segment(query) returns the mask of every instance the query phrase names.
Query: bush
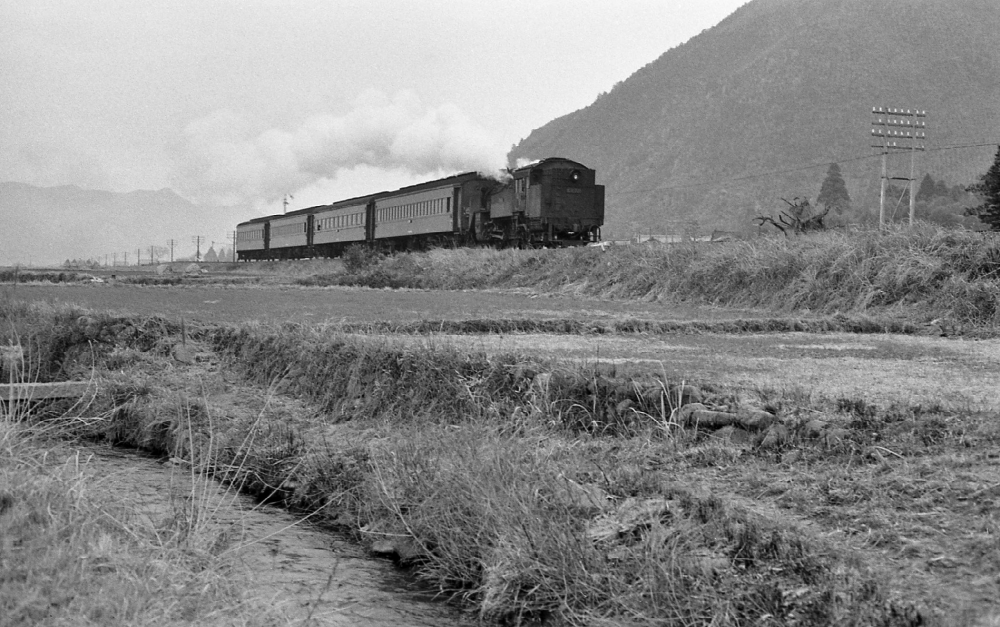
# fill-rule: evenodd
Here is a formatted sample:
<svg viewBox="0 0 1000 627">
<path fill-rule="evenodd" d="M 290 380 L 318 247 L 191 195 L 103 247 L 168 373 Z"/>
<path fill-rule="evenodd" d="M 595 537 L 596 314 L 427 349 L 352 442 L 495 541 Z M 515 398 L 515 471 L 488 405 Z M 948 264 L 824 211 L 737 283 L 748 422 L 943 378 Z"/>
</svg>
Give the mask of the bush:
<svg viewBox="0 0 1000 627">
<path fill-rule="evenodd" d="M 376 249 L 365 245 L 356 244 L 348 247 L 344 252 L 342 258 L 345 270 L 350 274 L 359 274 L 366 271 L 383 259 L 384 255 Z"/>
</svg>

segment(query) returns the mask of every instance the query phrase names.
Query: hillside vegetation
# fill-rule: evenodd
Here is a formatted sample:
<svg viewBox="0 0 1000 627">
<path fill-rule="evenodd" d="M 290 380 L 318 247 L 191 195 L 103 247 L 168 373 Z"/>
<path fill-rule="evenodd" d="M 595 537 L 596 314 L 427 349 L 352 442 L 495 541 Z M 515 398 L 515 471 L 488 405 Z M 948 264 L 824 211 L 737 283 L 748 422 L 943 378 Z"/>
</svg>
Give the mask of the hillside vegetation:
<svg viewBox="0 0 1000 627">
<path fill-rule="evenodd" d="M 1000 321 L 1000 240 L 993 235 L 924 225 L 914 229 L 838 231 L 793 238 L 773 237 L 709 244 L 644 245 L 558 250 L 443 250 L 383 257 L 357 250 L 345 273 L 318 275 L 298 280 L 311 285 L 337 284 L 438 289 L 528 288 L 542 292 L 615 299 L 638 299 L 660 301 L 691 301 L 722 306 L 761 308 L 784 314 L 867 315 L 900 318 L 919 323 L 937 319 L 965 331 L 994 329 Z"/>
<path fill-rule="evenodd" d="M 817 197 L 828 164 L 839 160 L 854 206 L 850 216 L 855 222 L 877 206 L 880 170 L 869 133 L 873 106 L 927 109 L 927 152 L 917 158 L 917 180 L 927 173 L 949 185 L 970 184 L 984 171 L 1000 137 L 1000 86 L 994 74 L 1000 63 L 1000 16 L 991 0 L 916 0 L 901 8 L 879 0 L 752 0 L 715 26 L 663 54 L 586 107 L 536 129 L 510 152 L 513 159 L 563 155 L 596 168 L 600 182 L 608 187 L 608 232 L 623 238 L 634 231 L 677 232 L 685 225 L 708 233 L 714 228 L 742 230 L 751 226 L 751 217 L 781 206 L 780 197 Z M 893 176 L 909 175 L 909 158 L 890 161 Z M 938 150 L 946 146 L 993 143 L 980 149 Z"/>
</svg>

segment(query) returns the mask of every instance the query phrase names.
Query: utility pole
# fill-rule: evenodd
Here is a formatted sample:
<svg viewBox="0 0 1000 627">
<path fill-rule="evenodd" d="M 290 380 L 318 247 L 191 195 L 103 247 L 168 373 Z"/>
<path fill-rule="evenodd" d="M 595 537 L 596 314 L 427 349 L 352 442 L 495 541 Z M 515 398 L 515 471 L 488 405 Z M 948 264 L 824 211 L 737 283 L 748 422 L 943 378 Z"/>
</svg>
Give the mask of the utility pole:
<svg viewBox="0 0 1000 627">
<path fill-rule="evenodd" d="M 123 253 L 124 257 L 123 265 L 127 267 L 128 266 L 128 262 L 127 257 L 128 253 L 126 252 Z"/>
<path fill-rule="evenodd" d="M 156 265 L 154 245 L 150 245 L 150 261 L 151 265 Z"/>
<path fill-rule="evenodd" d="M 228 233 L 227 234 L 227 238 L 231 238 L 232 242 L 232 262 L 236 262 L 237 258 L 236 257 L 237 231 L 233 231 Z"/>
<path fill-rule="evenodd" d="M 137 250 L 137 266 L 141 266 L 141 248 L 140 248 L 138 249 Z"/>
<path fill-rule="evenodd" d="M 876 142 L 880 139 L 882 144 L 872 143 L 873 148 L 881 149 L 881 177 L 879 215 L 879 229 L 884 228 L 885 220 L 885 197 L 889 180 L 907 181 L 909 189 L 909 222 L 912 227 L 915 217 L 915 197 L 916 193 L 915 160 L 916 151 L 925 151 L 926 129 L 926 111 L 895 108 L 873 107 L 872 135 Z M 910 152 L 910 177 L 889 177 L 888 172 L 888 156 L 890 151 L 906 150 Z"/>
<path fill-rule="evenodd" d="M 170 262 L 172 263 L 174 260 L 174 248 L 176 241 L 177 240 L 171 239 L 168 242 L 168 243 L 170 247 Z"/>
<path fill-rule="evenodd" d="M 290 199 L 294 199 L 294 196 L 290 194 L 286 194 L 283 199 L 283 213 L 287 213 L 287 208 Z"/>
<path fill-rule="evenodd" d="M 204 240 L 203 236 L 198 235 L 192 237 L 192 242 L 196 243 L 196 262 L 200 263 L 201 259 L 200 252 L 200 245 Z"/>
</svg>

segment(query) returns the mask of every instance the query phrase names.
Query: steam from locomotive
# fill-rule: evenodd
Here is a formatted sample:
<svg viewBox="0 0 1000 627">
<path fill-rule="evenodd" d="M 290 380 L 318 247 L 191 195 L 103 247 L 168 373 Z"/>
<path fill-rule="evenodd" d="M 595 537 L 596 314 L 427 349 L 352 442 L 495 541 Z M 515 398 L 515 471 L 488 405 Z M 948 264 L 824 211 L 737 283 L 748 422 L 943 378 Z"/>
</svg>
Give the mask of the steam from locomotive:
<svg viewBox="0 0 1000 627">
<path fill-rule="evenodd" d="M 399 189 L 251 220 L 238 224 L 236 249 L 240 260 L 285 259 L 340 255 L 348 246 L 362 244 L 397 250 L 422 248 L 431 245 L 491 245 L 524 247 L 582 245 L 600 240 L 600 230 L 604 220 L 604 186 L 596 184 L 596 172 L 575 161 L 554 157 L 532 163 L 508 172 L 504 180 L 469 172 Z"/>
<path fill-rule="evenodd" d="M 473 169 L 486 174 L 499 172 L 506 164 L 505 149 L 489 132 L 475 124 L 457 107 L 448 104 L 427 108 L 413 92 L 401 92 L 390 98 L 378 91 L 364 93 L 356 102 L 353 109 L 344 115 L 317 115 L 306 120 L 294 130 L 272 129 L 254 132 L 241 117 L 230 111 L 217 111 L 190 124 L 185 128 L 177 162 L 181 164 L 174 175 L 175 185 L 192 198 L 208 198 L 223 204 L 275 201 L 291 190 L 299 190 L 324 179 L 334 179 L 340 171 L 363 165 L 384 169 L 402 169 L 419 176 Z"/>
</svg>

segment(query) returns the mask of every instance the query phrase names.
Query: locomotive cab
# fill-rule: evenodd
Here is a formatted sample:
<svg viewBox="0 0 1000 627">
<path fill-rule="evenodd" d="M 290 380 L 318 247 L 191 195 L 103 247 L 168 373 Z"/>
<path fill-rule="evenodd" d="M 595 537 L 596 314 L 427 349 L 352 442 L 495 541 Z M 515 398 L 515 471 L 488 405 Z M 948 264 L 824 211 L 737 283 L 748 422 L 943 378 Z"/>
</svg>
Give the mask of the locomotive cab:
<svg viewBox="0 0 1000 627">
<path fill-rule="evenodd" d="M 604 217 L 604 186 L 596 185 L 595 171 L 569 159 L 549 158 L 512 171 L 510 181 L 490 199 L 490 218 L 493 229 L 491 234 L 494 239 L 508 239 L 522 245 L 577 245 L 599 240 Z"/>
</svg>

